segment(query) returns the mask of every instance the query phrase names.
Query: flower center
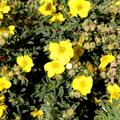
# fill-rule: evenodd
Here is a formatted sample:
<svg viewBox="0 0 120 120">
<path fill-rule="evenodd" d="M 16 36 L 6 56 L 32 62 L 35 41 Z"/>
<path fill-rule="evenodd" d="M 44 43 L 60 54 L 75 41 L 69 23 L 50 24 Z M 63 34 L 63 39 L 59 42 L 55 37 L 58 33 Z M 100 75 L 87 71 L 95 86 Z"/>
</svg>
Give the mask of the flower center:
<svg viewBox="0 0 120 120">
<path fill-rule="evenodd" d="M 83 7 L 81 4 L 80 4 L 77 5 L 77 9 L 78 11 L 84 8 Z"/>
<path fill-rule="evenodd" d="M 115 98 L 119 98 L 120 94 L 120 93 L 115 92 L 114 91 L 112 95 L 114 99 Z"/>
<path fill-rule="evenodd" d="M 53 68 L 58 68 L 59 67 L 59 63 L 53 63 Z"/>
<path fill-rule="evenodd" d="M 60 54 L 65 52 L 65 47 L 61 46 L 59 48 L 59 52 Z"/>
<path fill-rule="evenodd" d="M 0 86 L 3 86 L 4 88 L 5 84 L 4 82 L 0 82 Z"/>
<path fill-rule="evenodd" d="M 80 86 L 84 88 L 86 86 L 86 82 L 82 81 L 80 84 Z"/>
<path fill-rule="evenodd" d="M 23 60 L 22 65 L 23 67 L 27 66 L 27 61 L 25 60 Z"/>
<path fill-rule="evenodd" d="M 52 6 L 52 4 L 51 3 L 47 3 L 46 7 L 45 8 L 46 12 L 47 11 L 51 10 Z"/>
</svg>

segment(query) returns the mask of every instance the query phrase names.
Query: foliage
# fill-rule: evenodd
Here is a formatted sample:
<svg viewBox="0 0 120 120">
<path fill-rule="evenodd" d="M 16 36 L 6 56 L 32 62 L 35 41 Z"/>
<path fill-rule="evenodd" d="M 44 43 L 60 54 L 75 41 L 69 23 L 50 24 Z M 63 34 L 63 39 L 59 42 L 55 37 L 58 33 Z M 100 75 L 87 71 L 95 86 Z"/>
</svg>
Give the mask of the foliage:
<svg viewBox="0 0 120 120">
<path fill-rule="evenodd" d="M 114 99 L 113 104 L 108 103 L 104 102 L 101 103 L 101 107 L 99 111 L 95 111 L 97 112 L 95 113 L 99 115 L 95 116 L 94 120 L 119 120 L 120 116 L 119 112 L 120 110 L 120 105 L 119 107 L 120 103 L 120 100 L 115 101 Z"/>
<path fill-rule="evenodd" d="M 81 120 L 119 120 L 120 102 L 119 98 L 120 94 L 119 92 L 120 88 L 120 5 L 116 4 L 120 0 L 81 0 L 85 3 L 75 2 L 73 7 L 67 3 L 74 0 L 1 0 L 0 5 L 0 81 L 1 79 L 0 88 L 0 119 L 7 120 Z M 106 89 L 108 85 L 117 85 L 117 90 L 110 92 Z M 75 87 L 72 86 L 73 81 L 79 76 L 84 76 L 86 80 L 79 78 L 78 84 L 76 80 Z M 91 6 L 90 9 L 85 10 L 85 16 L 80 7 L 87 5 Z M 43 5 L 42 11 L 39 9 Z M 52 6 L 53 11 L 49 11 Z M 6 96 L 4 101 L 2 96 Z M 83 17 L 81 18 L 81 10 Z M 93 81 L 91 83 L 88 78 Z M 113 99 L 113 102 L 108 100 Z M 87 92 L 82 95 L 86 90 Z M 55 64 L 57 60 L 58 64 Z M 101 65 L 103 69 L 101 70 Z M 87 86 L 85 90 L 83 89 Z M 2 13 L 3 19 L 1 16 Z"/>
</svg>

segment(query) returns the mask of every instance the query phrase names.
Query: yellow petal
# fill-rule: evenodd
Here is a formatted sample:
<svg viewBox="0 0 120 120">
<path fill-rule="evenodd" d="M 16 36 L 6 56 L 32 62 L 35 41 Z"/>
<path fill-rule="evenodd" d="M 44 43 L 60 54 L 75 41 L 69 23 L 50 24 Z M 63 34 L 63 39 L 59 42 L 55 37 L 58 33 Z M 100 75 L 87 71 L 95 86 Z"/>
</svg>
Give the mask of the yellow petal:
<svg viewBox="0 0 120 120">
<path fill-rule="evenodd" d="M 4 14 L 0 13 L 0 19 L 3 19 L 3 15 Z"/>
<path fill-rule="evenodd" d="M 15 26 L 14 25 L 10 25 L 9 27 L 8 25 L 8 29 L 11 31 L 14 31 L 15 30 Z"/>
<path fill-rule="evenodd" d="M 116 5 L 120 5 L 120 1 L 118 1 L 117 0 Z"/>
<path fill-rule="evenodd" d="M 22 70 L 26 72 L 30 72 L 31 71 L 31 67 L 27 66 L 23 67 Z"/>
<path fill-rule="evenodd" d="M 0 118 L 1 118 L 4 112 L 4 111 L 1 107 L 0 109 Z"/>
<path fill-rule="evenodd" d="M 21 59 L 23 59 L 23 56 L 18 56 L 17 59 L 17 64 L 20 64 L 21 63 Z"/>
<path fill-rule="evenodd" d="M 49 47 L 49 51 L 51 52 L 56 50 L 54 49 L 58 49 L 59 45 L 58 43 L 50 42 Z"/>
<path fill-rule="evenodd" d="M 4 95 L 0 95 L 0 102 L 5 100 L 5 96 Z"/>
<path fill-rule="evenodd" d="M 44 65 L 44 70 L 46 71 L 50 70 L 48 69 L 51 68 L 51 64 L 53 63 L 49 62 Z"/>
<path fill-rule="evenodd" d="M 63 17 L 63 13 L 62 15 L 59 11 L 59 13 L 55 14 L 54 13 L 52 17 L 49 21 L 50 24 L 54 22 L 64 22 L 65 18 Z"/>
<path fill-rule="evenodd" d="M 48 77 L 50 78 L 54 76 L 56 74 L 52 71 L 48 71 Z"/>
</svg>

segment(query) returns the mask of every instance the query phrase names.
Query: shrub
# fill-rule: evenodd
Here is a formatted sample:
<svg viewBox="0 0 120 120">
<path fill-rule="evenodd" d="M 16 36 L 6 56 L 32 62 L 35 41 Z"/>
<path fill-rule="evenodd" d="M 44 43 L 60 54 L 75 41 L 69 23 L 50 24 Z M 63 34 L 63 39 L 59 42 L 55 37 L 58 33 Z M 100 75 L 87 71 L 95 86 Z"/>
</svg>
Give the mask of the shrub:
<svg viewBox="0 0 120 120">
<path fill-rule="evenodd" d="M 1 0 L 0 5 L 0 82 L 0 119 L 7 120 L 48 120 L 94 120 L 119 120 L 120 102 L 120 0 L 41 0 Z"/>
</svg>

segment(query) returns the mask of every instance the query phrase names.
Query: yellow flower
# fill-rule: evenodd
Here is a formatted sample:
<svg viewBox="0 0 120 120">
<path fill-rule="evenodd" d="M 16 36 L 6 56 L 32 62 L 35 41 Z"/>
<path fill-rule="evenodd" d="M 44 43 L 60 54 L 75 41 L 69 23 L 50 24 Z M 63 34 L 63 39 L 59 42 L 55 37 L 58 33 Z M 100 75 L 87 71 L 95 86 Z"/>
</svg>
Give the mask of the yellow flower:
<svg viewBox="0 0 120 120">
<path fill-rule="evenodd" d="M 114 85 L 109 84 L 107 87 L 107 91 L 109 92 L 110 96 L 110 101 L 112 104 L 112 99 L 115 99 L 120 98 L 120 87 L 116 84 L 112 84 Z"/>
<path fill-rule="evenodd" d="M 120 0 L 115 3 L 116 5 L 120 5 Z"/>
<path fill-rule="evenodd" d="M 5 105 L 0 105 L 0 119 L 3 115 L 5 111 L 6 113 L 7 106 Z"/>
<path fill-rule="evenodd" d="M 84 18 L 88 16 L 88 13 L 91 8 L 91 3 L 89 1 L 83 0 L 69 0 L 68 4 L 70 9 L 70 12 L 72 16 L 77 16 L 78 15 L 82 18 Z"/>
<path fill-rule="evenodd" d="M 42 14 L 48 16 L 46 15 L 51 15 L 55 13 L 56 11 L 56 6 L 50 1 L 51 2 L 46 2 L 42 5 L 39 7 L 38 11 Z"/>
<path fill-rule="evenodd" d="M 0 91 L 3 91 L 5 89 L 9 89 L 11 86 L 11 82 L 8 80 L 4 78 L 0 78 Z"/>
<path fill-rule="evenodd" d="M 28 55 L 23 55 L 25 56 L 18 56 L 17 59 L 17 64 L 21 67 L 24 72 L 30 72 L 32 67 L 34 66 L 33 61 Z"/>
<path fill-rule="evenodd" d="M 101 62 L 99 66 L 99 69 L 102 71 L 105 69 L 108 64 L 114 61 L 115 61 L 115 57 L 113 55 L 107 54 L 109 55 L 105 55 L 100 58 L 100 62 Z"/>
<path fill-rule="evenodd" d="M 8 13 L 10 10 L 10 6 L 6 6 L 8 5 L 4 6 L 3 5 L 2 12 L 3 13 Z"/>
<path fill-rule="evenodd" d="M 50 78 L 54 76 L 56 73 L 57 75 L 63 73 L 65 69 L 64 66 L 59 62 L 61 61 L 51 61 L 53 62 L 49 62 L 44 65 L 45 72 L 46 71 L 48 71 L 48 77 Z"/>
<path fill-rule="evenodd" d="M 3 19 L 3 13 L 8 13 L 10 10 L 10 6 L 8 6 L 6 1 L 4 0 L 2 0 L 0 3 L 0 19 Z"/>
<path fill-rule="evenodd" d="M 42 110 L 37 110 L 35 109 L 32 113 L 31 111 L 31 115 L 34 117 L 43 116 L 43 114 L 44 114 Z"/>
<path fill-rule="evenodd" d="M 59 11 L 59 13 L 53 15 L 53 16 L 49 21 L 49 23 L 57 22 L 61 22 L 61 23 L 65 21 L 65 18 L 63 17 L 63 13 L 62 15 Z"/>
<path fill-rule="evenodd" d="M 10 6 L 8 6 L 6 1 L 4 0 L 2 0 L 0 3 L 0 12 L 4 13 L 8 13 L 10 10 Z"/>
<path fill-rule="evenodd" d="M 14 25 L 10 25 L 9 27 L 8 25 L 9 32 L 12 36 L 14 34 L 15 26 Z"/>
<path fill-rule="evenodd" d="M 78 91 L 83 95 L 85 96 L 91 92 L 91 89 L 93 85 L 93 81 L 92 77 L 89 76 L 89 77 L 82 75 L 80 76 L 78 76 L 74 79 L 73 80 L 72 85 L 73 89 Z"/>
<path fill-rule="evenodd" d="M 74 56 L 74 52 L 72 47 L 72 43 L 68 40 L 64 41 L 60 41 L 60 43 L 58 43 L 50 42 L 49 48 L 50 54 L 50 58 L 54 60 L 59 60 L 61 64 L 65 65 L 65 64 L 69 63 L 70 59 Z"/>
</svg>

